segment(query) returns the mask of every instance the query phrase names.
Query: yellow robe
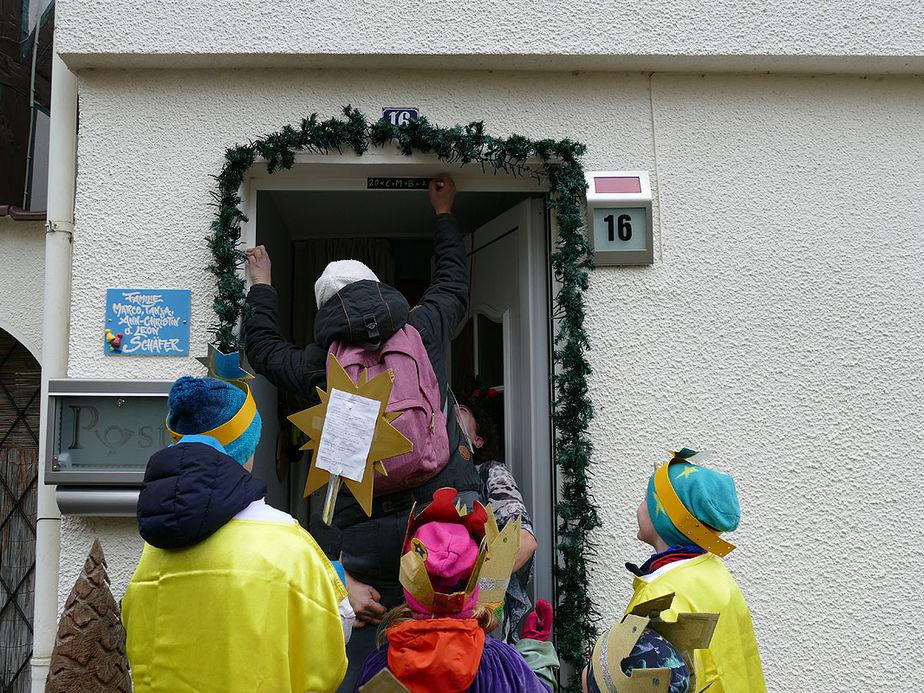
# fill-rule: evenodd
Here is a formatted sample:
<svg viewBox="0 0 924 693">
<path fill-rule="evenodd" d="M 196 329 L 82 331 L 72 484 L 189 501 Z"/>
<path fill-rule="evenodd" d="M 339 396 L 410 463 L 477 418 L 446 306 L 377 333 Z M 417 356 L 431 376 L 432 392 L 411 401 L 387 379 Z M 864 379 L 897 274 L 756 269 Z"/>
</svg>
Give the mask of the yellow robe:
<svg viewBox="0 0 924 693">
<path fill-rule="evenodd" d="M 127 632 L 127 647 L 135 693 L 243 693 L 326 692 L 335 690 L 346 673 L 347 662 L 338 604 L 347 595 L 334 569 L 309 534 L 296 524 L 246 520 L 231 520 L 206 540 L 186 549 L 164 550 L 145 544 L 142 556 L 122 602 L 122 619 Z"/>
<path fill-rule="evenodd" d="M 708 689 L 708 693 L 764 693 L 766 688 L 750 613 L 738 586 L 720 558 L 708 553 L 677 565 L 649 582 L 646 578 L 636 577 L 633 584 L 635 592 L 626 613 L 639 603 L 673 592 L 675 596 L 670 610 L 661 613 L 661 618 L 670 621 L 675 620 L 677 613 L 691 613 L 716 612 L 720 615 L 710 647 L 706 650 L 696 650 L 694 660 L 698 690 L 711 681 L 717 681 Z"/>
</svg>

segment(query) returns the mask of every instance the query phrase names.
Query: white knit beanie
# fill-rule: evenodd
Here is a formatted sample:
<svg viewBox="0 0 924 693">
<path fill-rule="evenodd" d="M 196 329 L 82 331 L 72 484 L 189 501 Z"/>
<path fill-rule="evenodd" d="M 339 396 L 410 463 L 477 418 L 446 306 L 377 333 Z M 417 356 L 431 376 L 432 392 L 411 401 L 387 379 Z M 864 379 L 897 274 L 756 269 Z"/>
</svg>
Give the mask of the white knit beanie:
<svg viewBox="0 0 924 693">
<path fill-rule="evenodd" d="M 350 284 L 362 280 L 379 281 L 376 275 L 362 262 L 350 259 L 330 262 L 325 268 L 315 285 L 315 294 L 317 307 L 319 308 L 337 293 L 341 289 Z"/>
</svg>

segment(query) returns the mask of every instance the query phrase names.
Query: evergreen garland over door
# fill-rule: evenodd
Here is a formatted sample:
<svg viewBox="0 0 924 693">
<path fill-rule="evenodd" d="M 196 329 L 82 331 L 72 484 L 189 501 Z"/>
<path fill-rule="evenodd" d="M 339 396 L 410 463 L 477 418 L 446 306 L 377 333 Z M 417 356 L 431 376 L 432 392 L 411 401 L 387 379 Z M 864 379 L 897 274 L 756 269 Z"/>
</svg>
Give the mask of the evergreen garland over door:
<svg viewBox="0 0 924 693">
<path fill-rule="evenodd" d="M 237 331 L 238 321 L 248 308 L 245 302 L 245 281 L 240 270 L 247 256 L 240 246 L 241 223 L 247 220 L 240 208 L 239 190 L 249 168 L 262 159 L 269 173 L 293 167 L 296 153 L 326 153 L 350 150 L 361 156 L 370 146 L 396 145 L 402 154 L 432 153 L 448 164 L 475 165 L 516 176 L 535 177 L 549 184 L 549 206 L 555 215 L 560 236 L 550 262 L 560 288 L 553 301 L 555 331 L 552 416 L 555 433 L 554 458 L 559 473 L 558 532 L 556 586 L 555 633 L 559 655 L 574 671 L 564 691 L 580 693 L 580 674 L 596 638 L 598 613 L 588 593 L 589 564 L 595 552 L 589 533 L 600 524 L 597 508 L 588 490 L 592 447 L 586 431 L 594 413 L 586 390 L 590 367 L 584 355 L 590 345 L 583 324 L 585 315 L 583 294 L 588 284 L 587 270 L 592 268 L 591 250 L 585 238 L 583 212 L 586 186 L 581 158 L 586 146 L 571 140 L 532 139 L 517 134 L 502 139 L 485 134 L 482 121 L 440 129 L 423 117 L 396 126 L 384 118 L 371 124 L 359 110 L 345 106 L 342 119 L 319 120 L 317 114 L 246 144 L 228 148 L 213 196 L 217 210 L 207 241 L 214 260 L 207 268 L 216 280 L 214 344 L 225 353 L 240 349 L 243 345 Z"/>
</svg>

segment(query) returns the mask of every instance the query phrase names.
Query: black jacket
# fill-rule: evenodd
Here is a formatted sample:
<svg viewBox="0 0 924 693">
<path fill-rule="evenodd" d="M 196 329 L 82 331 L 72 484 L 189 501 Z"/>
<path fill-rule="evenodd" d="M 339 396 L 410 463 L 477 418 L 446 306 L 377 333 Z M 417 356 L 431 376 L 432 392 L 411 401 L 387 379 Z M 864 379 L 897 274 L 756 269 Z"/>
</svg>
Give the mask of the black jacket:
<svg viewBox="0 0 924 693">
<path fill-rule="evenodd" d="M 454 331 L 466 314 L 469 288 L 469 277 L 464 244 L 456 221 L 450 214 L 437 216 L 434 239 L 435 270 L 430 284 L 418 304 L 411 310 L 402 294 L 388 285 L 368 280 L 355 282 L 342 289 L 321 307 L 315 317 L 315 342 L 304 347 L 296 346 L 284 339 L 279 330 L 277 294 L 271 286 L 258 284 L 251 287 L 247 300 L 254 312 L 243 324 L 247 358 L 254 370 L 278 387 L 296 393 L 311 404 L 319 402 L 315 387 L 326 388 L 326 366 L 328 347 L 336 339 L 376 349 L 406 323 L 419 330 L 440 387 L 441 403 L 445 408 L 448 386 L 446 351 Z M 448 412 L 447 421 L 450 455 L 449 463 L 438 475 L 415 490 L 415 500 L 426 502 L 432 498 L 432 491 L 443 486 L 483 492 L 482 484 L 471 462 L 463 458 L 459 451 L 464 439 L 453 412 Z M 358 506 L 349 494 L 339 494 L 337 510 L 341 526 L 362 519 Z M 396 504 L 387 495 L 378 498 L 388 509 Z M 375 503 L 373 515 L 379 514 L 380 503 Z"/>
<path fill-rule="evenodd" d="M 244 321 L 243 328 L 247 357 L 254 370 L 278 387 L 296 393 L 311 404 L 319 402 L 315 387 L 325 387 L 327 351 L 334 339 L 376 348 L 405 324 L 409 324 L 419 331 L 440 385 L 442 404 L 445 404 L 447 383 L 446 349 L 454 331 L 466 314 L 469 278 L 463 240 L 455 219 L 449 215 L 441 215 L 437 217 L 434 240 L 435 270 L 431 283 L 417 306 L 410 310 L 402 294 L 390 286 L 367 280 L 348 285 L 322 306 L 315 317 L 315 342 L 304 347 L 297 346 L 284 339 L 279 330 L 278 303 L 275 289 L 268 285 L 257 284 L 251 288 L 246 301 L 253 309 L 253 315 Z"/>
<path fill-rule="evenodd" d="M 251 503 L 264 497 L 266 492 L 265 483 L 253 477 L 231 457 L 211 446 L 200 442 L 182 442 L 155 453 L 150 459 L 146 468 L 137 506 L 137 513 L 140 534 L 147 543 L 162 549 L 183 548 L 197 544 L 210 536 Z"/>
</svg>

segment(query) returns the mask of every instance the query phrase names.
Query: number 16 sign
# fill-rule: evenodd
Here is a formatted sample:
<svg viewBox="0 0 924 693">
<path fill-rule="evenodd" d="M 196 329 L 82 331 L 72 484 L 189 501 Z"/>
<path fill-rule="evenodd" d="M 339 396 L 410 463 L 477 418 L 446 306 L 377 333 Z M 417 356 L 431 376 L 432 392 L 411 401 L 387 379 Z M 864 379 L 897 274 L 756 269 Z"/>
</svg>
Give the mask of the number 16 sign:
<svg viewBox="0 0 924 693">
<path fill-rule="evenodd" d="M 649 178 L 647 171 L 612 172 L 587 172 L 587 221 L 590 228 L 590 243 L 594 250 L 594 261 L 597 266 L 653 264 L 652 222 L 651 217 L 652 201 Z"/>
</svg>

